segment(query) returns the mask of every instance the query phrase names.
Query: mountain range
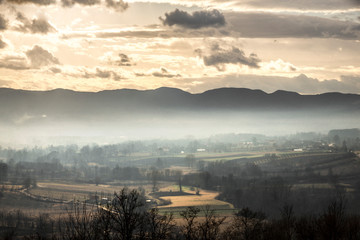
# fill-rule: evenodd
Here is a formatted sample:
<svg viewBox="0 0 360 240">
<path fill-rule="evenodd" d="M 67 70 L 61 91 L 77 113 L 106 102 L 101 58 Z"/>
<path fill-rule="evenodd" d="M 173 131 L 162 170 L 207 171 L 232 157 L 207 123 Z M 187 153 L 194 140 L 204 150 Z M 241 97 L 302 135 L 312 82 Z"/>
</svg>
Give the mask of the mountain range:
<svg viewBox="0 0 360 240">
<path fill-rule="evenodd" d="M 198 94 L 192 94 L 179 89 L 162 87 L 154 90 L 134 90 L 130 89 L 112 90 L 97 92 L 78 92 L 70 90 L 58 89 L 47 91 L 31 91 L 0 88 L 0 120 L 12 121 L 26 114 L 29 116 L 44 116 L 56 118 L 99 118 L 107 116 L 115 116 L 131 114 L 152 113 L 182 111 L 284 111 L 318 110 L 323 111 L 357 112 L 360 111 L 360 95 L 354 94 L 332 93 L 327 93 L 315 95 L 302 95 L 294 92 L 278 91 L 269 94 L 259 90 L 253 90 L 241 88 L 223 88 L 211 90 Z"/>
</svg>

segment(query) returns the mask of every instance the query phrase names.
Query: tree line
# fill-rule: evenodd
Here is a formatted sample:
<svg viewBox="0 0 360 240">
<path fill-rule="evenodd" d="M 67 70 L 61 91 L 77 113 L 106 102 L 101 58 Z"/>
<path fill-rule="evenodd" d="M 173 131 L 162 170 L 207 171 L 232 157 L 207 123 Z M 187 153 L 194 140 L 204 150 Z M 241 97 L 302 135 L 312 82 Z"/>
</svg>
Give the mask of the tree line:
<svg viewBox="0 0 360 240">
<path fill-rule="evenodd" d="M 0 239 L 77 240 L 111 240 L 115 239 L 126 240 L 140 239 L 149 240 L 183 239 L 188 240 L 215 240 L 219 239 L 260 240 L 265 239 L 270 240 L 274 239 L 281 240 L 295 240 L 316 239 L 323 240 L 360 239 L 360 215 L 350 214 L 346 211 L 346 200 L 342 195 L 335 198 L 317 215 L 312 214 L 296 216 L 292 205 L 285 204 L 278 210 L 280 213 L 278 218 L 268 218 L 265 213 L 245 207 L 235 212 L 232 216 L 224 217 L 217 215 L 215 211 L 208 206 L 202 207 L 189 207 L 180 212 L 180 221 L 175 222 L 174 214 L 168 213 L 160 213 L 158 209 L 146 203 L 146 199 L 141 191 L 124 188 L 119 192 L 114 194 L 113 200 L 108 204 L 95 209 L 88 205 L 81 203 L 75 203 L 67 213 L 55 219 L 47 214 L 40 214 L 36 218 L 17 210 L 11 212 L 4 210 L 0 211 Z"/>
</svg>

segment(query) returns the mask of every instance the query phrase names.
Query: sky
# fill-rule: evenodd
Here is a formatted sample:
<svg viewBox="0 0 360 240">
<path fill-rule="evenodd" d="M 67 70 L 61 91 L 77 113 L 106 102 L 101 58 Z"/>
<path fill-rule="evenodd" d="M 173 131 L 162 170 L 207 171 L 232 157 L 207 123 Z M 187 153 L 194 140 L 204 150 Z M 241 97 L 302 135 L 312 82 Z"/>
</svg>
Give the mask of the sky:
<svg viewBox="0 0 360 240">
<path fill-rule="evenodd" d="M 360 0 L 207 0 L 203 1 L 193 0 L 6 0 L 0 0 L 0 87 L 30 90 L 48 90 L 60 88 L 82 91 L 96 91 L 127 88 L 136 89 L 153 89 L 161 87 L 172 87 L 195 93 L 222 87 L 238 87 L 263 90 L 270 93 L 279 89 L 307 94 L 316 94 L 327 92 L 360 93 Z"/>
</svg>

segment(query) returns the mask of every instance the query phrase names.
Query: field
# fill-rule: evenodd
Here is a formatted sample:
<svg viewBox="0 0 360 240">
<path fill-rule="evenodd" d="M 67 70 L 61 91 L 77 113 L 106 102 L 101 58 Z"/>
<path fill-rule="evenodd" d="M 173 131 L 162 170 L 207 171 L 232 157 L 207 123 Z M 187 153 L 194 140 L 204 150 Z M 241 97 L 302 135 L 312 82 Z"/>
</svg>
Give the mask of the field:
<svg viewBox="0 0 360 240">
<path fill-rule="evenodd" d="M 59 200 L 68 201 L 74 200 L 83 201 L 90 198 L 90 196 L 97 195 L 100 197 L 111 197 L 115 192 L 119 192 L 122 188 L 127 187 L 134 189 L 141 187 L 147 192 L 153 187 L 146 182 L 137 182 L 133 181 L 131 182 L 123 182 L 123 184 L 112 185 L 108 184 L 101 184 L 97 185 L 93 184 L 86 184 L 59 182 L 39 182 L 37 187 L 29 189 L 29 193 L 38 196 L 46 197 Z M 169 184 L 161 182 L 160 181 L 159 186 L 165 186 Z"/>
<path fill-rule="evenodd" d="M 195 190 L 191 190 L 191 188 L 186 186 L 182 187 L 183 193 L 178 192 L 179 190 L 178 185 L 173 185 L 166 187 L 159 190 L 160 193 L 164 192 L 164 196 L 160 197 L 160 198 L 171 201 L 171 204 L 163 206 L 159 206 L 160 212 L 170 212 L 174 213 L 177 218 L 180 212 L 184 211 L 187 207 L 192 206 L 198 207 L 198 208 L 202 209 L 207 206 L 216 211 L 215 212 L 220 215 L 227 215 L 232 214 L 235 210 L 232 204 L 222 201 L 216 199 L 219 193 L 215 191 L 211 191 L 205 190 L 200 189 L 200 193 L 201 194 L 197 195 Z M 166 192 L 170 195 L 174 193 L 178 193 L 178 195 L 173 196 L 166 196 Z"/>
<path fill-rule="evenodd" d="M 127 181 L 110 179 L 106 184 L 99 184 L 74 182 L 66 179 L 60 180 L 37 180 L 37 186 L 24 191 L 17 185 L 3 185 L 5 195 L 0 201 L 1 206 L 6 210 L 19 209 L 32 213 L 45 212 L 57 214 L 64 213 L 74 201 L 93 203 L 96 195 L 100 198 L 112 198 L 114 192 L 118 192 L 124 187 L 135 189 L 142 188 L 147 196 L 155 200 L 161 213 L 171 212 L 180 220 L 180 213 L 190 206 L 194 206 L 203 209 L 208 206 L 221 216 L 230 216 L 237 210 L 232 204 L 216 199 L 220 192 L 201 189 L 198 195 L 194 187 L 182 186 L 183 192 L 179 192 L 179 187 L 174 176 L 168 180 L 157 180 L 158 194 L 152 194 L 153 186 L 151 180 L 147 180 Z M 293 190 L 309 189 L 330 190 L 335 188 L 334 184 L 349 193 L 355 192 L 360 171 L 359 158 L 347 153 L 315 152 L 304 153 L 286 152 L 266 153 L 256 152 L 248 153 L 244 152 L 222 153 L 212 153 L 203 152 L 194 154 L 196 161 L 206 161 L 208 166 L 215 166 L 213 176 L 217 174 L 227 176 L 228 172 L 222 170 L 231 172 L 236 166 L 246 169 L 249 163 L 257 165 L 269 179 L 274 176 L 281 176 L 287 179 Z M 183 155 L 181 162 L 176 157 L 168 159 L 162 157 L 164 162 L 170 165 L 167 169 L 182 172 L 183 176 L 187 174 L 196 174 L 197 169 L 188 167 L 185 163 Z M 335 176 L 336 183 L 328 181 L 331 172 Z M 152 156 L 134 156 L 140 161 Z M 171 166 L 172 160 L 180 162 Z M 198 186 L 190 182 L 185 183 L 194 186 Z M 237 203 L 231 202 L 238 207 L 242 207 Z"/>
<path fill-rule="evenodd" d="M 67 204 L 63 204 L 55 203 L 40 201 L 30 198 L 18 192 L 4 192 L 4 197 L 0 199 L 1 209 L 8 211 L 14 211 L 21 210 L 21 211 L 32 215 L 36 215 L 41 212 L 42 213 L 47 213 L 53 215 L 55 218 L 61 214 L 66 213 L 71 206 Z"/>
<path fill-rule="evenodd" d="M 120 186 L 108 185 L 80 184 L 76 184 L 61 182 L 47 182 L 39 182 L 37 188 L 32 188 L 27 191 L 30 196 L 26 196 L 19 192 L 7 192 L 5 197 L 1 200 L 1 205 L 5 207 L 5 209 L 20 209 L 24 211 L 33 213 L 42 212 L 54 213 L 55 214 L 65 213 L 73 201 L 78 201 L 83 202 L 89 199 L 96 194 L 100 197 L 104 197 L 111 198 L 112 194 L 121 190 L 126 184 Z M 196 191 L 187 186 L 183 186 L 183 193 L 189 195 L 169 196 L 160 197 L 166 200 L 170 200 L 171 204 L 163 206 L 159 206 L 160 212 L 173 212 L 175 217 L 179 217 L 179 213 L 184 210 L 189 206 L 194 206 L 202 208 L 208 205 L 212 209 L 216 210 L 217 214 L 226 215 L 232 214 L 235 210 L 232 205 L 226 202 L 215 199 L 219 193 L 215 191 L 201 190 L 199 195 L 196 195 Z M 175 193 L 179 189 L 178 185 L 174 185 L 173 183 L 164 183 L 162 182 L 158 185 L 161 187 L 159 192 L 171 192 Z M 144 185 L 143 187 L 146 193 L 150 193 L 151 185 Z M 134 185 L 129 187 L 132 188 L 138 188 Z M 57 203 L 53 202 L 55 201 L 60 201 Z"/>
</svg>

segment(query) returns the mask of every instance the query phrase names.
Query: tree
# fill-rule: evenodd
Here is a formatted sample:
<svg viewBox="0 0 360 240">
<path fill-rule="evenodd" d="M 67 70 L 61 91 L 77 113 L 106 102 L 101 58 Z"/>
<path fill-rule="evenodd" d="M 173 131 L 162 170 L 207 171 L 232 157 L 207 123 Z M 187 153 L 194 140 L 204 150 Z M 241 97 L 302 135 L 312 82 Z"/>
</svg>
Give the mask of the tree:
<svg viewBox="0 0 360 240">
<path fill-rule="evenodd" d="M 158 190 L 157 183 L 158 185 L 158 179 L 160 174 L 158 170 L 154 168 L 152 168 L 151 171 L 150 176 L 151 174 L 152 187 L 152 191 L 155 192 Z"/>
<path fill-rule="evenodd" d="M 129 240 L 133 239 L 135 231 L 138 231 L 143 219 L 145 215 L 145 200 L 144 196 L 140 194 L 137 190 L 129 190 L 128 188 L 124 188 L 118 193 L 114 193 L 114 198 L 112 203 L 109 207 L 108 212 L 111 213 L 111 218 L 113 221 L 113 227 L 119 239 L 125 240 Z"/>
<path fill-rule="evenodd" d="M 281 218 L 279 223 L 281 227 L 282 231 L 282 233 L 285 239 L 293 239 L 295 234 L 295 225 L 296 219 L 294 214 L 293 207 L 294 206 L 286 204 L 282 207 L 281 212 Z"/>
<path fill-rule="evenodd" d="M 343 239 L 346 232 L 346 223 L 345 204 L 345 200 L 343 196 L 340 196 L 338 199 L 334 200 L 329 204 L 327 208 L 319 218 L 318 220 L 318 224 L 320 239 L 334 240 L 339 239 Z"/>
<path fill-rule="evenodd" d="M 6 181 L 7 179 L 8 169 L 8 165 L 6 163 L 0 162 L 0 182 Z"/>
<path fill-rule="evenodd" d="M 166 213 L 162 215 L 159 214 L 159 210 L 156 208 L 152 208 L 147 214 L 148 224 L 147 222 L 148 228 L 148 239 L 154 240 L 167 239 L 171 239 L 171 235 L 175 227 L 173 214 L 166 214 Z"/>
<path fill-rule="evenodd" d="M 333 142 L 338 148 L 340 145 L 340 139 L 339 135 L 335 135 L 333 138 Z"/>
<path fill-rule="evenodd" d="M 182 177 L 183 173 L 182 170 L 176 170 L 175 172 L 175 176 L 178 180 L 179 187 L 179 191 L 182 192 Z"/>
<path fill-rule="evenodd" d="M 231 239 L 233 238 L 240 237 L 240 239 L 251 240 L 260 239 L 261 233 L 263 226 L 265 218 L 265 214 L 261 212 L 253 211 L 246 207 L 235 213 L 233 223 L 226 229 L 227 238 Z"/>
<path fill-rule="evenodd" d="M 193 168 L 195 164 L 195 155 L 193 154 L 188 154 L 187 156 L 186 154 L 185 160 L 188 167 Z"/>
<path fill-rule="evenodd" d="M 342 149 L 340 149 L 344 152 L 347 152 L 348 150 L 346 141 L 344 140 L 342 144 Z"/>
<path fill-rule="evenodd" d="M 73 212 L 69 211 L 67 216 L 60 225 L 61 229 L 60 229 L 63 240 L 84 239 L 97 239 L 99 232 L 95 230 L 97 230 L 97 224 L 93 224 L 96 216 L 94 212 L 87 210 L 86 204 L 75 203 L 73 207 Z"/>
<path fill-rule="evenodd" d="M 199 237 L 200 239 L 209 240 L 214 240 L 218 239 L 219 236 L 221 231 L 220 232 L 220 227 L 223 223 L 225 221 L 226 217 L 222 217 L 220 218 L 215 215 L 215 210 L 211 209 L 209 205 L 206 205 L 204 211 L 203 210 L 205 217 L 204 215 L 205 220 L 203 222 L 199 223 L 198 228 L 197 226 Z"/>
<path fill-rule="evenodd" d="M 156 165 L 156 167 L 160 169 L 164 168 L 164 164 L 162 160 L 160 159 L 162 158 L 157 158 Z"/>
<path fill-rule="evenodd" d="M 31 186 L 32 180 L 30 176 L 28 176 L 23 179 L 23 184 L 21 184 L 25 187 L 23 188 L 29 188 Z"/>
<path fill-rule="evenodd" d="M 197 239 L 196 234 L 196 220 L 200 211 L 200 209 L 196 207 L 188 207 L 185 211 L 181 212 L 180 215 L 183 219 L 185 222 L 185 223 L 182 228 L 183 233 L 186 240 L 188 240 Z"/>
</svg>

